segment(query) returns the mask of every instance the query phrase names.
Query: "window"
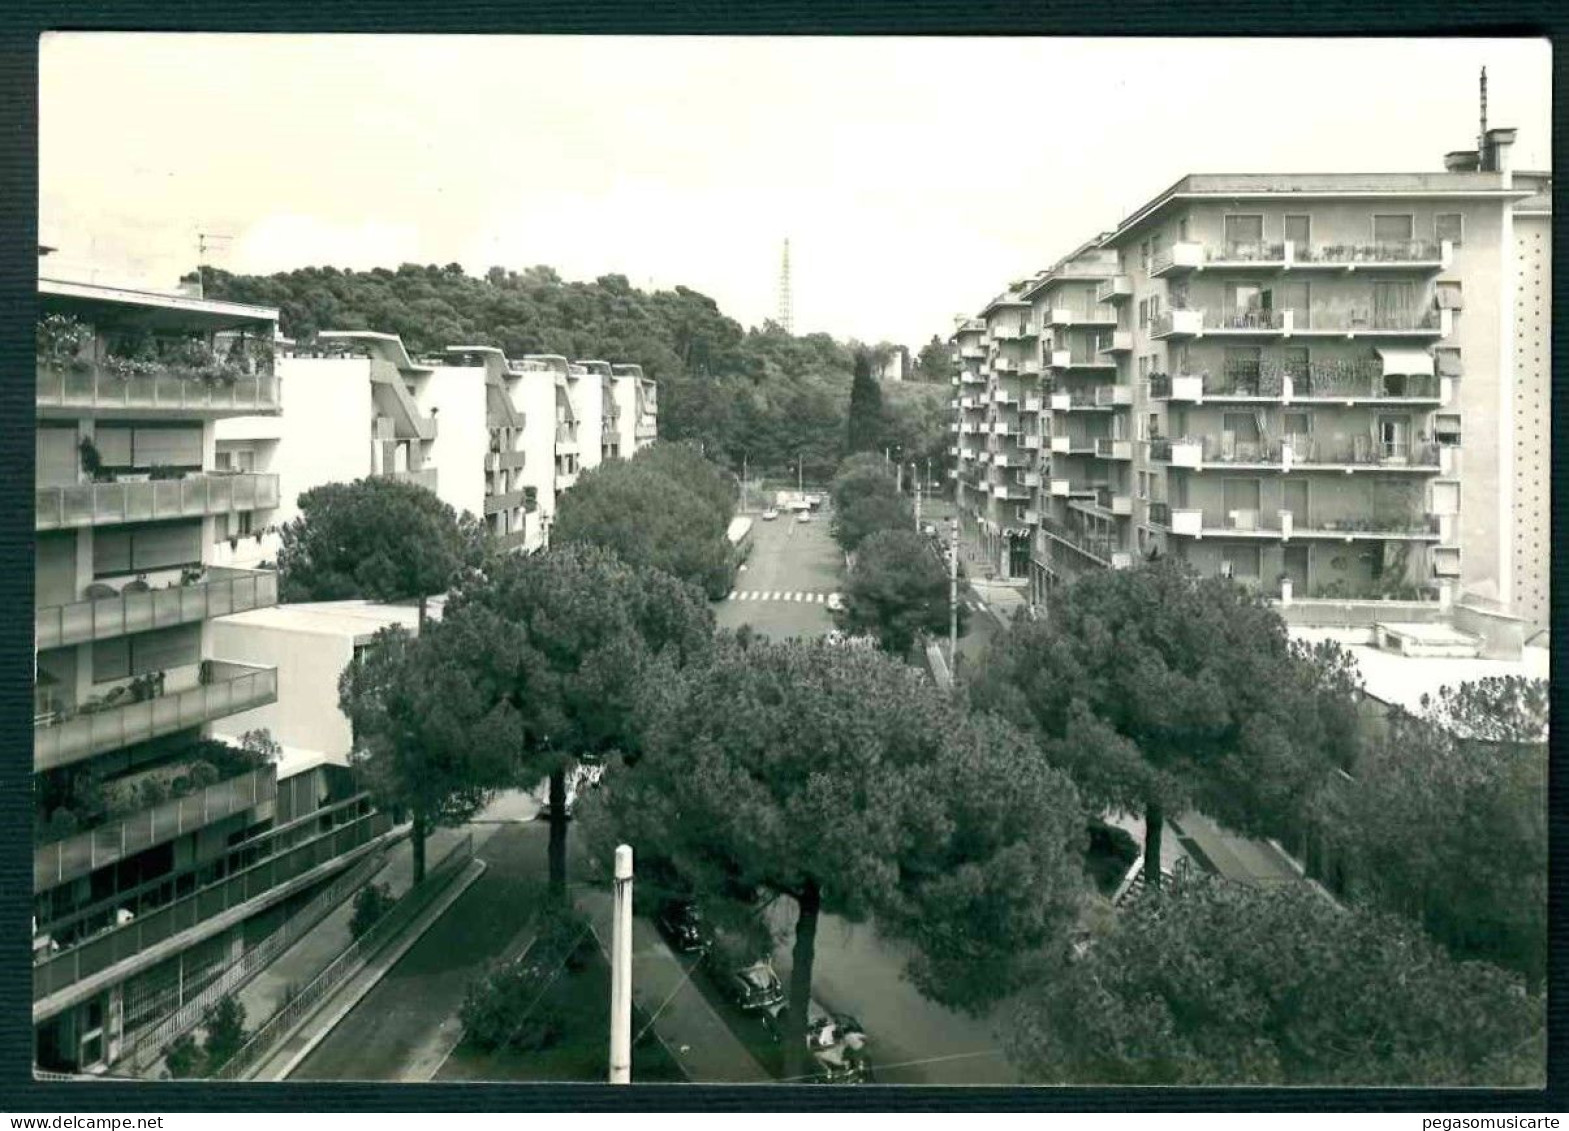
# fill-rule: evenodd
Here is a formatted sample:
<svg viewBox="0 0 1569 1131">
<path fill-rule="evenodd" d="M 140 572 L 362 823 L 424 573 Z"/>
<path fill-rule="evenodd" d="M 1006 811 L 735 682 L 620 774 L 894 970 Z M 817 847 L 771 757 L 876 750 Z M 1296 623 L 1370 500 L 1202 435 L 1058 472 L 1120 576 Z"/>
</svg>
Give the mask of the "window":
<svg viewBox="0 0 1569 1131">
<path fill-rule="evenodd" d="M 1240 529 L 1253 528 L 1246 525 L 1250 516 L 1255 522 L 1260 509 L 1261 481 L 1257 479 L 1236 479 L 1228 478 L 1223 480 L 1223 508 L 1226 513 L 1228 524 Z"/>
<path fill-rule="evenodd" d="M 1435 215 L 1434 239 L 1440 242 L 1448 240 L 1456 247 L 1461 246 L 1463 241 L 1463 215 L 1459 213 L 1439 213 Z"/>
<path fill-rule="evenodd" d="M 1149 324 L 1149 309 L 1148 300 L 1144 299 L 1139 301 L 1138 308 L 1138 325 L 1141 329 L 1146 328 Z"/>
<path fill-rule="evenodd" d="M 1185 242 L 1189 240 L 1189 224 L 1187 216 L 1179 219 L 1178 228 L 1178 242 Z"/>
<path fill-rule="evenodd" d="M 1282 362 L 1284 374 L 1300 384 L 1307 380 L 1310 368 L 1310 355 L 1307 347 L 1289 347 L 1282 350 Z M 1307 387 L 1297 388 L 1298 393 L 1307 393 Z"/>
<path fill-rule="evenodd" d="M 1414 234 L 1414 217 L 1409 214 L 1374 214 L 1373 219 L 1373 241 L 1377 244 L 1394 244 L 1411 242 Z"/>
<path fill-rule="evenodd" d="M 1238 313 L 1260 308 L 1264 292 L 1260 285 L 1253 283 L 1236 283 L 1227 285 L 1225 307 Z"/>
<path fill-rule="evenodd" d="M 1311 226 L 1310 217 L 1305 214 L 1287 214 L 1284 218 L 1284 239 L 1293 243 L 1298 250 L 1306 249 L 1310 245 Z"/>
<path fill-rule="evenodd" d="M 1309 526 L 1309 484 L 1307 480 L 1299 477 L 1290 477 L 1283 482 L 1282 499 L 1282 509 L 1293 515 L 1293 525 L 1305 527 Z"/>
<path fill-rule="evenodd" d="M 1461 445 L 1461 420 L 1459 414 L 1445 413 L 1439 413 L 1434 416 L 1433 420 L 1434 440 L 1441 445 L 1457 447 Z"/>
<path fill-rule="evenodd" d="M 1148 378 L 1150 371 L 1150 356 L 1141 356 L 1137 359 L 1138 367 L 1138 377 L 1143 380 Z"/>
<path fill-rule="evenodd" d="M 1229 248 L 1239 245 L 1260 245 L 1263 241 L 1263 215 L 1241 214 L 1239 215 L 1226 215 L 1223 220 L 1225 245 Z"/>
<path fill-rule="evenodd" d="M 99 529 L 93 538 L 93 561 L 95 578 L 201 564 L 201 525 L 199 521 Z"/>
<path fill-rule="evenodd" d="M 1147 273 L 1150 268 L 1151 248 L 1150 241 L 1146 240 L 1141 242 L 1140 248 L 1141 264 L 1141 269 Z"/>
<path fill-rule="evenodd" d="M 1289 411 L 1283 414 L 1283 432 L 1289 436 L 1308 436 L 1312 434 L 1312 416 L 1311 412 Z"/>
<path fill-rule="evenodd" d="M 1148 438 L 1157 438 L 1161 436 L 1161 431 L 1158 413 L 1152 412 L 1147 415 Z"/>
<path fill-rule="evenodd" d="M 1138 473 L 1137 497 L 1141 500 L 1148 500 L 1150 496 L 1150 473 L 1142 471 Z"/>
<path fill-rule="evenodd" d="M 1408 329 L 1416 302 L 1416 293 L 1414 285 L 1408 282 L 1380 282 L 1373 284 L 1373 328 Z"/>
<path fill-rule="evenodd" d="M 1257 579 L 1260 575 L 1260 550 L 1258 546 L 1237 545 L 1227 547 L 1223 552 L 1225 557 L 1222 563 L 1222 575 L 1242 579 Z"/>
<path fill-rule="evenodd" d="M 145 632 L 98 642 L 93 645 L 93 680 L 98 683 L 197 663 L 200 659 L 201 624 L 192 624 Z"/>
</svg>

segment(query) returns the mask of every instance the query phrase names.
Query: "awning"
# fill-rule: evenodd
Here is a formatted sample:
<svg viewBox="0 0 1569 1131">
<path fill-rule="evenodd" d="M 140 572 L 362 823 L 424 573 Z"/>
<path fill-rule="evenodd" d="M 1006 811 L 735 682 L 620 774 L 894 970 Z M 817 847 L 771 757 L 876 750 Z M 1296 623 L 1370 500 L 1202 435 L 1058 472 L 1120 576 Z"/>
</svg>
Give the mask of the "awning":
<svg viewBox="0 0 1569 1131">
<path fill-rule="evenodd" d="M 1383 372 L 1385 376 L 1395 375 L 1408 376 L 1434 376 L 1434 358 L 1429 352 L 1421 350 L 1379 348 L 1378 352 L 1383 362 Z"/>
</svg>

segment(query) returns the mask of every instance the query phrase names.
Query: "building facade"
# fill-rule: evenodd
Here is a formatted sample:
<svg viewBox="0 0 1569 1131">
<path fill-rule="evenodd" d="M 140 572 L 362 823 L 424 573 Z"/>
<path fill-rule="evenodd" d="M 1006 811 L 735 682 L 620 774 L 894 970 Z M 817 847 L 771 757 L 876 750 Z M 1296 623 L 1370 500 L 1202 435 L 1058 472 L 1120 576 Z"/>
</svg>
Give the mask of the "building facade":
<svg viewBox="0 0 1569 1131">
<path fill-rule="evenodd" d="M 955 341 L 960 507 L 989 536 L 1001 529 L 997 430 L 1013 427 L 1011 371 L 1021 331 L 1039 342 L 1040 380 L 1016 395 L 1041 397 L 1041 455 L 1020 470 L 1040 480 L 1023 512 L 1032 516 L 1031 601 L 1047 605 L 1050 588 L 1086 569 L 1128 566 L 1141 557 L 1172 554 L 1208 574 L 1224 574 L 1285 601 L 1393 602 L 1446 608 L 1457 600 L 1543 627 L 1547 610 L 1550 177 L 1509 169 L 1513 130 L 1491 130 L 1480 153 L 1450 154 L 1443 173 L 1188 176 L 1137 210 L 1125 222 L 983 310 L 984 328 L 965 322 Z M 995 540 L 984 542 L 998 575 L 1018 577 L 1014 555 Z M 987 446 L 969 461 L 966 429 L 988 427 Z M 1014 326 L 1013 297 L 1029 301 L 1029 327 Z M 993 399 L 981 410 L 969 390 L 984 379 Z"/>
<path fill-rule="evenodd" d="M 236 415 L 275 417 L 282 405 L 274 357 L 274 310 L 41 279 L 36 468 L 33 1012 L 38 1066 L 60 1071 L 99 1071 L 128 1055 L 149 1030 L 280 925 L 335 873 L 382 842 L 391 828 L 345 770 L 282 774 L 257 743 L 249 751 L 211 738 L 214 727 L 231 715 L 277 701 L 277 669 L 228 658 L 212 633 L 212 618 L 277 602 L 275 574 L 215 565 L 213 546 L 235 516 L 271 513 L 281 504 L 279 475 L 218 460 L 217 424 Z"/>
</svg>

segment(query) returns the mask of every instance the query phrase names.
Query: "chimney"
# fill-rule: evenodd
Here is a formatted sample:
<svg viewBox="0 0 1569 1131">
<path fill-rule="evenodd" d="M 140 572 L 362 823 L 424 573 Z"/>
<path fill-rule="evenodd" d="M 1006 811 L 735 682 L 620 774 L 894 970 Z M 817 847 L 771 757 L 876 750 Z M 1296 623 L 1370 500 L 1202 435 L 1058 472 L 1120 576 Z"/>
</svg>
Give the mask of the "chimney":
<svg viewBox="0 0 1569 1131">
<path fill-rule="evenodd" d="M 1495 128 L 1487 131 L 1485 135 L 1486 145 L 1486 171 L 1501 173 L 1502 188 L 1512 188 L 1511 149 L 1516 137 L 1516 130 L 1512 128 Z"/>
<path fill-rule="evenodd" d="M 1446 171 L 1456 173 L 1477 171 L 1479 167 L 1479 153 L 1473 149 L 1469 151 L 1452 151 L 1446 154 L 1444 160 Z"/>
</svg>

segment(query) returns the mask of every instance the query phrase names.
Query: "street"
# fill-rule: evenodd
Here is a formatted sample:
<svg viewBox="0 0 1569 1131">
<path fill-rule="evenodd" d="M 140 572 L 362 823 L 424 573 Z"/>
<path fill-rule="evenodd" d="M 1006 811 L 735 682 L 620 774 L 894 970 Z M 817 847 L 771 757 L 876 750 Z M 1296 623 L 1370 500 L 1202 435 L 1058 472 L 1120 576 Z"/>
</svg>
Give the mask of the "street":
<svg viewBox="0 0 1569 1131">
<path fill-rule="evenodd" d="M 790 513 L 782 513 L 773 522 L 754 515 L 753 548 L 749 558 L 736 578 L 732 595 L 715 606 L 717 624 L 722 628 L 735 629 L 746 623 L 769 639 L 782 640 L 794 637 L 816 638 L 835 626 L 826 604 L 826 595 L 843 590 L 843 556 L 830 535 L 828 517 L 817 513 L 809 523 L 799 523 Z"/>
</svg>

